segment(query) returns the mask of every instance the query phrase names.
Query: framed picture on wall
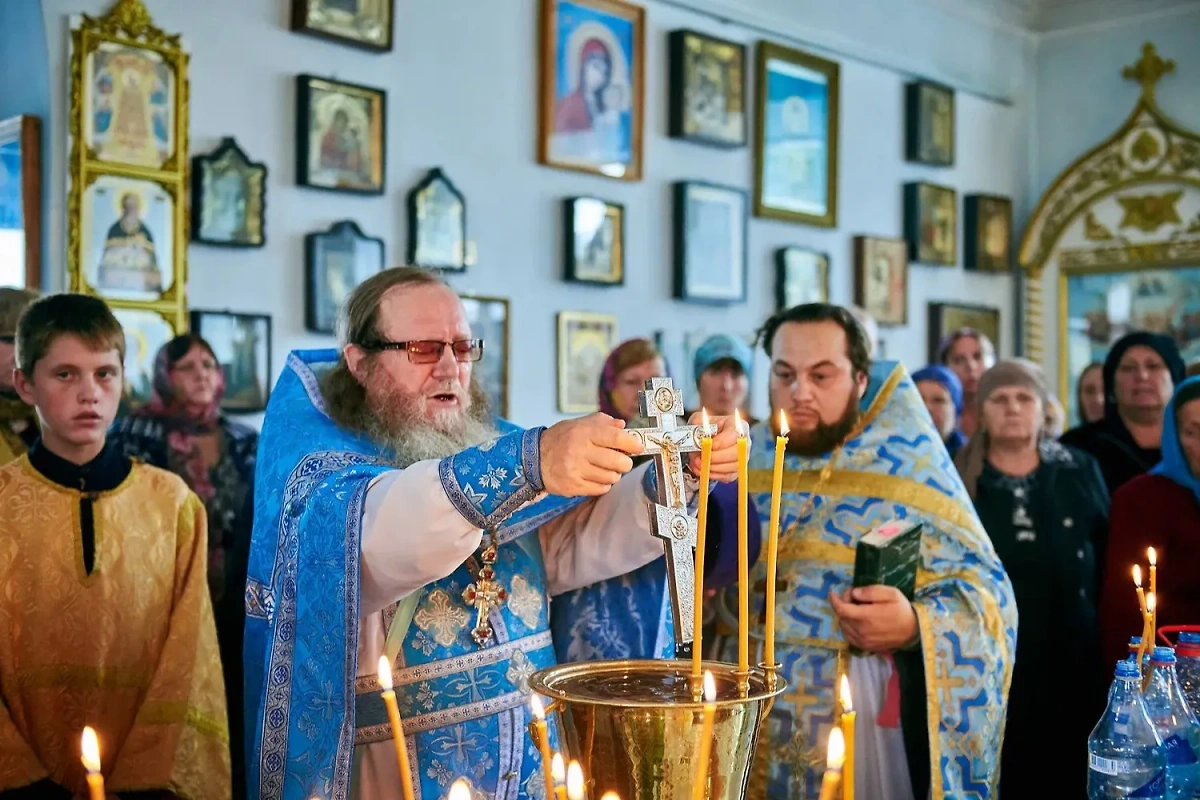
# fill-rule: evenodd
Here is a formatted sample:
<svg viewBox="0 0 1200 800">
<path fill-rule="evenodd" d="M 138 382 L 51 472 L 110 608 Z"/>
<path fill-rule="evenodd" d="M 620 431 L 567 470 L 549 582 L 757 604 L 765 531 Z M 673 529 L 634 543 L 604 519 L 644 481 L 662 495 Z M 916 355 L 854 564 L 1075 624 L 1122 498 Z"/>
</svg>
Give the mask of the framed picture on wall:
<svg viewBox="0 0 1200 800">
<path fill-rule="evenodd" d="M 408 194 L 407 203 L 409 232 L 407 263 L 432 269 L 459 272 L 465 271 L 467 264 L 466 202 L 463 195 L 440 168 L 435 168 Z"/>
<path fill-rule="evenodd" d="M 572 197 L 564 200 L 564 232 L 566 279 L 574 282 L 613 286 L 624 284 L 624 209 L 622 205 L 591 197 Z"/>
<path fill-rule="evenodd" d="M 354 221 L 344 220 L 335 223 L 325 232 L 307 234 L 305 238 L 306 264 L 306 327 L 309 331 L 331 335 L 335 333 L 338 314 L 348 293 L 360 283 L 384 268 L 384 244 L 382 239 L 366 236 Z"/>
<path fill-rule="evenodd" d="M 0 262 L 0 285 L 41 290 L 41 225 L 42 221 L 41 124 L 39 117 L 26 115 L 0 120 L 0 243 L 0 251 L 10 255 Z"/>
<path fill-rule="evenodd" d="M 126 340 L 126 350 L 124 364 L 124 382 L 122 403 L 126 408 L 135 409 L 149 402 L 152 398 L 156 356 L 161 348 L 177 335 L 176 327 L 168 316 L 155 310 L 133 307 L 118 306 L 114 304 L 111 310 L 123 329 Z"/>
<path fill-rule="evenodd" d="M 383 194 L 385 186 L 386 138 L 386 94 L 385 90 L 301 74 L 297 79 L 297 181 L 299 185 L 328 190 L 362 194 Z"/>
<path fill-rule="evenodd" d="M 231 247 L 262 247 L 265 243 L 266 165 L 250 160 L 232 137 L 226 137 L 212 154 L 193 157 L 192 177 L 191 231 L 193 242 Z"/>
<path fill-rule="evenodd" d="M 669 36 L 669 104 L 668 130 L 670 136 L 699 144 L 728 148 L 742 147 L 746 144 L 747 132 L 746 49 L 743 45 L 689 30 L 675 30 Z"/>
<path fill-rule="evenodd" d="M 745 301 L 747 287 L 747 198 L 745 192 L 736 188 L 697 181 L 685 181 L 674 183 L 674 277 L 676 298 L 693 302 L 724 304 Z"/>
<path fill-rule="evenodd" d="M 939 346 L 944 337 L 957 330 L 968 327 L 978 330 L 987 336 L 999 351 L 1001 339 L 1001 325 L 1000 310 L 994 307 L 946 302 L 929 302 L 928 307 L 928 354 L 930 363 L 937 363 Z"/>
<path fill-rule="evenodd" d="M 270 392 L 272 375 L 271 360 L 271 319 L 270 315 L 215 311 L 193 310 L 190 315 L 191 330 L 205 339 L 212 347 L 224 378 L 225 390 L 221 405 L 222 410 L 231 413 L 255 413 L 265 410 Z"/>
<path fill-rule="evenodd" d="M 986 272 L 1007 273 L 1011 270 L 1012 260 L 1011 246 L 1012 236 L 1012 202 L 1010 198 L 978 194 L 964 197 L 964 268 Z"/>
<path fill-rule="evenodd" d="M 870 313 L 879 325 L 907 325 L 908 276 L 908 261 L 906 244 L 903 240 L 877 237 L 859 236 L 854 239 L 855 267 L 855 303 Z"/>
<path fill-rule="evenodd" d="M 484 341 L 483 359 L 473 365 L 473 375 L 477 377 L 489 401 L 491 411 L 499 417 L 508 418 L 509 406 L 510 304 L 508 298 L 469 295 L 460 295 L 474 336 Z"/>
<path fill-rule="evenodd" d="M 186 147 L 180 147 L 180 100 L 187 97 L 183 74 L 186 70 L 187 56 L 179 47 L 178 37 L 174 37 L 173 48 L 141 47 L 122 41 L 102 39 L 103 33 L 84 46 L 82 69 L 83 116 L 80 134 L 89 157 L 108 164 L 170 172 L 183 165 L 176 160 L 177 154 L 186 154 Z M 104 33 L 113 34 L 110 26 Z"/>
<path fill-rule="evenodd" d="M 908 161 L 937 166 L 953 166 L 955 158 L 955 97 L 952 89 L 927 81 L 915 81 L 906 84 L 906 157 Z"/>
<path fill-rule="evenodd" d="M 182 247 L 176 236 L 176 221 L 178 184 L 105 173 L 96 179 L 82 192 L 78 234 L 83 283 L 86 288 L 106 299 L 141 301 L 159 301 L 176 285 L 182 265 L 176 257 L 176 248 Z"/>
<path fill-rule="evenodd" d="M 776 270 L 776 303 L 779 310 L 803 304 L 828 302 L 829 294 L 829 259 L 828 254 L 801 247 L 786 247 L 777 249 L 775 254 Z"/>
<path fill-rule="evenodd" d="M 909 257 L 911 261 L 923 264 L 953 266 L 957 260 L 957 194 L 953 188 L 920 182 L 904 184 L 904 228 L 909 247 Z"/>
<path fill-rule="evenodd" d="M 541 79 L 538 151 L 539 163 L 631 181 L 641 180 L 643 168 L 644 26 L 645 10 L 640 6 L 618 0 L 542 0 L 541 38 L 540 47 Z"/>
<path fill-rule="evenodd" d="M 369 50 L 383 52 L 392 50 L 393 32 L 394 0 L 292 0 L 291 30 Z"/>
<path fill-rule="evenodd" d="M 605 360 L 618 343 L 618 322 L 616 316 L 585 312 L 563 311 L 557 314 L 557 367 L 558 410 L 562 413 L 590 413 L 598 410 L 598 391 L 599 381 Z"/>
<path fill-rule="evenodd" d="M 825 227 L 837 227 L 837 155 L 839 100 L 839 64 L 798 50 L 763 41 L 757 48 L 757 78 L 754 212 L 756 216 Z"/>
</svg>

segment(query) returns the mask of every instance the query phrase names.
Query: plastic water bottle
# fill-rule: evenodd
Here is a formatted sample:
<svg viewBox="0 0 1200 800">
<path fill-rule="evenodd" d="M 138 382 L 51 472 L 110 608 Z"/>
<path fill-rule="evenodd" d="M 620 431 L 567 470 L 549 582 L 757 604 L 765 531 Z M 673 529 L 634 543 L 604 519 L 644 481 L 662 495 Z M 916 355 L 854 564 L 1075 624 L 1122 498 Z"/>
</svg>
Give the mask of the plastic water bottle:
<svg viewBox="0 0 1200 800">
<path fill-rule="evenodd" d="M 1088 738 L 1088 800 L 1122 800 L 1126 798 L 1154 798 L 1166 800 L 1166 757 L 1160 736 L 1148 717 L 1141 690 L 1139 669 L 1134 661 L 1124 660 L 1117 663 L 1114 684 L 1109 694 L 1108 707 Z"/>
<path fill-rule="evenodd" d="M 1200 718 L 1200 632 L 1184 632 L 1179 634 L 1176 650 L 1176 671 L 1179 683 L 1185 698 L 1188 702 L 1194 715 Z"/>
<path fill-rule="evenodd" d="M 1167 800 L 1191 800 L 1194 792 L 1200 789 L 1200 761 L 1196 755 L 1200 750 L 1200 726 L 1183 696 L 1175 672 L 1176 652 L 1170 647 L 1155 647 L 1151 661 L 1152 670 L 1144 697 L 1147 713 L 1162 739 L 1167 758 Z"/>
</svg>

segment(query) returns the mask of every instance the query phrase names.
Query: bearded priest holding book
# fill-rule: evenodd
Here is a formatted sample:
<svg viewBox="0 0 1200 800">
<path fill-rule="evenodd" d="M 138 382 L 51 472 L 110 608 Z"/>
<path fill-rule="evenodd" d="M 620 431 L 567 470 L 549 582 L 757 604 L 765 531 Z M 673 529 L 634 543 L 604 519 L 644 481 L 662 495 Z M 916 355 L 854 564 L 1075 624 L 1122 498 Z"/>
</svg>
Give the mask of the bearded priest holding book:
<svg viewBox="0 0 1200 800">
<path fill-rule="evenodd" d="M 471 367 L 484 355 L 484 343 L 473 337 L 461 300 L 434 273 L 401 267 L 374 275 L 350 293 L 342 319 L 342 350 L 292 352 L 265 415 L 256 476 L 255 525 L 246 594 L 246 681 L 249 797 L 389 800 L 400 796 L 401 774 L 377 668 L 382 654 L 389 658 L 416 797 L 442 798 L 457 777 L 466 777 L 480 796 L 519 799 L 545 796 L 541 760 L 527 733 L 530 674 L 554 664 L 546 597 L 629 572 L 663 555 L 663 541 L 651 535 L 648 502 L 658 492 L 653 464 L 631 467 L 643 445 L 619 421 L 601 413 L 529 430 L 492 418 Z M 710 477 L 727 481 L 736 478 L 737 436 L 732 419 L 721 418 L 713 442 Z"/>
<path fill-rule="evenodd" d="M 776 656 L 789 687 L 772 709 L 748 797 L 796 800 L 818 797 L 830 730 L 837 723 L 839 676 L 848 674 L 856 713 L 856 797 L 890 800 L 997 797 L 999 755 L 1014 653 L 1017 614 L 1011 586 L 915 386 L 902 365 L 870 361 L 866 335 L 847 310 L 830 304 L 805 304 L 781 311 L 766 321 L 759 336 L 771 361 L 770 394 L 774 414 L 750 432 L 759 443 L 772 441 L 779 410 L 785 411 L 790 425 L 781 502 L 775 622 Z M 857 545 L 864 535 L 894 520 L 923 530 L 913 599 L 891 585 L 853 587 Z M 750 494 L 766 521 L 771 503 L 772 448 L 759 446 L 751 456 Z M 750 582 L 760 593 L 765 570 L 761 561 Z"/>
</svg>

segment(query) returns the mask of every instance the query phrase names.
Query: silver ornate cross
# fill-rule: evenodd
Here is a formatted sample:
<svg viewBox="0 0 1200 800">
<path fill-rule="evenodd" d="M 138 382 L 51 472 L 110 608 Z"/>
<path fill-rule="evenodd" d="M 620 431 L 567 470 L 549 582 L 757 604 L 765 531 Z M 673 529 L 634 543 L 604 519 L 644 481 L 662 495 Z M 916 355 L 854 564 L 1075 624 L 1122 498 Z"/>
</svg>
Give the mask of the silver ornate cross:
<svg viewBox="0 0 1200 800">
<path fill-rule="evenodd" d="M 651 527 L 653 535 L 664 540 L 668 582 L 674 610 L 673 621 L 677 657 L 688 657 L 691 651 L 695 608 L 694 585 L 695 576 L 693 556 L 697 541 L 697 520 L 688 515 L 683 469 L 682 453 L 699 452 L 701 439 L 716 433 L 716 425 L 680 425 L 678 418 L 684 414 L 682 393 L 673 387 L 670 377 L 646 380 L 646 388 L 638 394 L 641 415 L 657 421 L 657 427 L 628 429 L 643 445 L 645 454 L 653 455 L 657 472 L 657 501 L 651 510 Z"/>
</svg>

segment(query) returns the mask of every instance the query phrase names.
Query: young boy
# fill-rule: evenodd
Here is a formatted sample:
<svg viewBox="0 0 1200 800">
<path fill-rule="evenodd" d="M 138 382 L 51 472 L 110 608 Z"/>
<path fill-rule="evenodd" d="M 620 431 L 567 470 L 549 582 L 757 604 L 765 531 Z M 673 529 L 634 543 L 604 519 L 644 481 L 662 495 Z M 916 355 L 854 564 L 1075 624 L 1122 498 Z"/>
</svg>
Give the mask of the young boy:
<svg viewBox="0 0 1200 800">
<path fill-rule="evenodd" d="M 86 724 L 97 732 L 108 796 L 223 800 L 230 797 L 230 766 L 224 689 L 206 578 L 207 531 L 203 505 L 176 475 L 129 460 L 105 441 L 121 397 L 124 331 L 103 300 L 61 293 L 33 302 L 17 324 L 15 389 L 36 411 L 42 436 L 25 456 L 0 469 L 0 778 L 0 798 L 86 796 L 87 786 L 80 758 L 80 736 Z"/>
</svg>

